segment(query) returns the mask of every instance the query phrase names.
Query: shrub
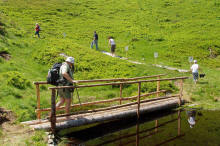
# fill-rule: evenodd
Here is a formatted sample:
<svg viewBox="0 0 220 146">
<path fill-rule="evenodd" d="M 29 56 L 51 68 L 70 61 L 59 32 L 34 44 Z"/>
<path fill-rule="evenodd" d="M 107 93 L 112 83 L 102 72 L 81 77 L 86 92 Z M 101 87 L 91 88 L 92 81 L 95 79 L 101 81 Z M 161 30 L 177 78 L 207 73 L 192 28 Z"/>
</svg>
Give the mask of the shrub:
<svg viewBox="0 0 220 146">
<path fill-rule="evenodd" d="M 40 142 L 44 141 L 44 138 L 46 135 L 44 131 L 36 131 L 34 136 L 32 136 L 32 141 L 36 142 Z"/>
<path fill-rule="evenodd" d="M 9 54 L 9 49 L 7 48 L 0 48 L 0 53 L 4 53 Z"/>
<path fill-rule="evenodd" d="M 29 81 L 26 79 L 25 78 L 22 74 L 16 71 L 12 71 L 8 72 L 4 75 L 7 79 L 7 84 L 10 85 L 11 85 L 19 89 L 26 89 L 26 87 L 31 87 L 31 85 L 30 81 Z"/>
<path fill-rule="evenodd" d="M 5 36 L 6 35 L 6 31 L 4 27 L 0 25 L 0 35 Z"/>
</svg>

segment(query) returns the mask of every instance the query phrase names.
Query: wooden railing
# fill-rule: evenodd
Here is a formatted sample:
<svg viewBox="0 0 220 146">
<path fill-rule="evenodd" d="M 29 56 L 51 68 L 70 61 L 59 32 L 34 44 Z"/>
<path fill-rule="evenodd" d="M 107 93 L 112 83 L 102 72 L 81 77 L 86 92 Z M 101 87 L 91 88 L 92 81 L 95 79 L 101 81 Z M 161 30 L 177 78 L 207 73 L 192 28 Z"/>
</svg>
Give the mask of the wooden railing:
<svg viewBox="0 0 220 146">
<path fill-rule="evenodd" d="M 113 82 L 120 81 L 118 82 L 132 81 L 137 80 L 135 81 L 142 79 L 153 78 L 157 77 L 157 79 L 160 79 L 161 76 L 165 76 L 167 74 L 160 74 L 158 75 L 147 76 L 131 78 L 124 79 L 126 78 L 109 79 L 105 79 L 87 80 L 78 80 L 78 83 L 86 83 L 103 82 Z M 36 111 L 37 119 L 41 119 L 41 112 L 47 111 L 51 111 L 51 108 L 47 108 L 41 109 L 40 106 L 40 85 L 42 85 L 49 84 L 45 81 L 37 81 L 39 82 L 34 82 L 34 83 L 36 86 L 37 103 L 37 107 Z M 124 100 L 130 100 L 136 98 L 136 96 L 135 96 L 128 98 L 122 98 L 122 96 L 123 84 L 120 84 L 120 98 L 116 98 L 108 100 L 104 100 L 100 101 L 85 103 L 81 104 L 81 107 L 82 106 L 86 106 L 95 104 L 111 102 L 116 101 L 120 101 L 120 105 L 123 99 Z M 157 94 L 158 97 L 160 92 L 165 92 L 164 90 L 160 91 L 160 83 L 158 80 L 157 87 L 157 92 L 152 94 Z M 74 104 L 76 105 L 71 105 L 71 108 L 75 107 L 80 106 L 80 104 Z M 61 110 L 65 108 L 66 107 L 62 106 L 58 108 L 57 109 L 57 110 Z M 151 94 L 147 95 L 145 96 L 150 96 Z M 68 87 L 73 88 L 73 87 L 68 86 Z M 67 87 L 62 87 L 65 88 Z"/>
<path fill-rule="evenodd" d="M 135 102 L 129 103 L 122 105 L 111 107 L 104 108 L 96 110 L 96 111 L 101 110 L 99 111 L 107 110 L 113 108 L 120 108 L 120 107 L 132 105 L 137 104 L 137 116 L 139 119 L 140 113 L 140 104 L 144 102 L 148 102 L 150 101 L 164 99 L 164 98 L 179 97 L 179 105 L 181 105 L 183 88 L 183 80 L 189 78 L 187 77 L 180 77 L 161 79 L 160 77 L 164 75 L 156 75 L 154 76 L 150 76 L 134 78 L 126 79 L 115 79 L 95 80 L 86 80 L 78 81 L 78 83 L 99 82 L 119 81 L 118 82 L 102 83 L 96 84 L 82 85 L 70 86 L 66 86 L 50 87 L 51 93 L 51 108 L 40 109 L 40 94 L 39 85 L 42 84 L 48 84 L 45 82 L 34 82 L 36 86 L 37 92 L 37 111 L 36 109 L 37 114 L 37 118 L 40 119 L 40 116 L 41 112 L 46 111 L 51 111 L 50 119 L 52 132 L 55 132 L 56 126 L 56 110 L 60 110 L 65 108 L 63 107 L 56 108 L 56 90 L 61 89 L 73 89 L 93 87 L 103 86 L 116 85 L 120 85 L 120 97 L 107 100 L 83 103 L 80 106 L 79 104 L 73 105 L 70 107 L 84 106 L 93 105 L 102 103 L 106 103 L 115 101 L 119 101 L 119 105 L 124 100 L 132 100 L 137 99 L 137 101 Z M 150 99 L 141 101 L 140 98 L 156 94 L 159 97 L 159 93 L 163 93 L 166 91 L 164 90 L 160 90 L 160 82 L 163 81 L 172 81 L 174 80 L 180 80 L 180 89 L 179 94 L 175 95 L 172 95 L 163 97 Z M 122 93 L 123 85 L 125 84 L 138 84 L 138 94 L 137 96 L 127 97 L 122 97 Z M 142 83 L 146 83 L 148 82 L 157 82 L 157 91 L 154 92 L 141 95 L 141 85 Z M 151 78 L 153 77 L 157 77 L 157 79 L 145 80 L 138 80 L 141 79 Z M 85 111 L 88 112 L 93 112 L 94 110 L 92 111 Z"/>
<path fill-rule="evenodd" d="M 181 80 L 180 83 L 180 92 L 177 96 L 176 94 L 175 97 L 179 96 L 179 105 L 181 105 L 182 98 L 183 84 L 183 80 L 189 78 L 187 77 L 178 77 L 174 78 L 158 79 L 149 80 L 131 81 L 122 82 L 106 83 L 100 84 L 86 85 L 70 86 L 66 86 L 52 87 L 48 89 L 51 89 L 52 94 L 51 101 L 51 115 L 50 119 L 51 123 L 51 129 L 55 134 L 56 124 L 56 105 L 55 101 L 56 99 L 55 94 L 56 96 L 56 90 L 59 89 L 77 88 L 94 87 L 100 86 L 115 85 L 132 84 L 138 84 L 138 96 L 133 97 L 138 99 L 137 100 L 136 102 L 126 104 L 126 106 L 130 105 L 131 104 L 137 104 L 137 116 L 139 119 L 140 115 L 140 103 L 145 102 L 147 102 L 151 100 L 140 101 L 140 98 L 144 96 L 142 95 L 141 94 L 141 83 L 152 82 L 157 82 L 157 83 L 161 81 L 168 81 L 177 80 Z M 94 102 L 92 103 L 89 104 L 96 104 L 98 103 L 96 102 Z M 157 94 L 161 91 L 158 91 L 156 91 L 158 92 L 153 92 Z M 121 101 L 122 97 L 118 98 L 120 99 L 116 99 Z M 104 101 L 100 102 L 97 102 L 100 103 L 104 103 Z M 113 101 L 113 99 L 110 99 L 110 101 Z M 157 90 L 160 88 L 158 86 Z M 148 96 L 148 94 L 144 95 L 147 96 Z M 171 96 L 166 96 L 169 97 L 173 97 Z M 152 100 L 156 100 L 158 99 L 154 99 Z M 120 105 L 123 106 L 125 105 Z M 116 108 L 118 107 L 113 107 Z"/>
</svg>

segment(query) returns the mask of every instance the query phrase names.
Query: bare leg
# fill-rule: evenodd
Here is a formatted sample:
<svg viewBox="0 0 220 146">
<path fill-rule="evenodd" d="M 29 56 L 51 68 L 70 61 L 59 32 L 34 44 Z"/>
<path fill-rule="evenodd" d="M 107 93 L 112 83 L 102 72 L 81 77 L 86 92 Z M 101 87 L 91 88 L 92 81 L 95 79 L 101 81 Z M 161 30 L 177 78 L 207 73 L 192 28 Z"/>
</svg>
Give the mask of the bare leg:
<svg viewBox="0 0 220 146">
<path fill-rule="evenodd" d="M 72 98 L 66 98 L 65 100 L 66 104 L 65 108 L 66 114 L 69 114 L 70 109 L 71 101 Z"/>
<path fill-rule="evenodd" d="M 61 97 L 59 102 L 56 104 L 56 108 L 57 108 L 63 105 L 65 101 L 66 100 L 62 97 Z"/>
</svg>

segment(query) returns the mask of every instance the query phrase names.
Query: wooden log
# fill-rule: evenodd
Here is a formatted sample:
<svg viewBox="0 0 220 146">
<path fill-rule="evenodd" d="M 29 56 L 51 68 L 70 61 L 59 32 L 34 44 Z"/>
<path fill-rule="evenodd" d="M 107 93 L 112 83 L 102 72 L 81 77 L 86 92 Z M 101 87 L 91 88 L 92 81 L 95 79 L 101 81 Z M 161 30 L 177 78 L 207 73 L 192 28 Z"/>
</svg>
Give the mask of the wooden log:
<svg viewBox="0 0 220 146">
<path fill-rule="evenodd" d="M 182 134 L 181 133 L 181 113 L 179 109 L 178 114 L 178 135 Z"/>
<path fill-rule="evenodd" d="M 97 101 L 93 102 L 81 103 L 81 105 L 79 104 L 71 105 L 71 108 L 82 106 L 86 106 L 98 104 L 106 103 L 122 100 L 132 100 L 137 98 L 139 96 L 131 96 L 133 97 L 128 97 L 122 98 L 118 97 L 120 98 L 116 98 L 105 100 Z M 157 93 L 158 92 L 150 92 L 152 93 L 148 93 L 141 95 L 141 97 L 145 97 L 153 95 Z M 46 109 L 41 109 L 38 111 L 45 112 L 45 111 L 49 111 L 52 109 L 50 108 L 44 108 Z M 56 108 L 58 110 L 62 110 L 66 108 L 64 106 L 60 106 L 62 107 Z M 159 91 L 159 93 L 167 92 L 165 91 L 167 90 L 163 90 Z M 37 110 L 36 111 L 37 113 Z"/>
<path fill-rule="evenodd" d="M 39 84 L 36 84 L 36 88 L 37 100 L 37 119 L 41 119 L 41 115 L 40 106 L 40 93 Z"/>
<path fill-rule="evenodd" d="M 52 111 L 51 109 L 51 115 L 50 119 L 51 123 L 51 130 L 53 134 L 55 134 L 56 124 L 56 96 L 55 98 L 56 94 L 56 90 L 54 88 L 52 91 L 51 103 L 51 107 Z"/>
<path fill-rule="evenodd" d="M 122 98 L 122 90 L 123 84 L 120 84 L 120 104 L 121 106 Z"/>
<path fill-rule="evenodd" d="M 130 102 L 132 103 L 128 103 L 126 104 L 120 105 L 104 108 L 97 109 L 85 111 L 82 111 L 70 114 L 64 114 L 55 116 L 58 118 L 61 117 L 65 117 L 62 119 L 66 119 L 65 116 L 78 115 L 92 113 L 101 112 L 109 110 L 114 110 L 120 108 L 131 106 L 137 104 L 137 102 Z M 146 103 L 158 101 L 163 100 L 169 100 L 169 98 L 175 98 L 179 96 L 179 94 L 174 95 L 164 96 L 163 97 L 148 99 L 140 101 L 142 103 Z M 22 122 L 22 124 L 24 124 L 31 125 L 45 123 L 49 121 L 47 120 L 32 120 L 34 121 L 30 121 Z M 59 120 L 56 121 L 59 122 Z M 137 115 L 137 112 L 136 113 Z"/>
<path fill-rule="evenodd" d="M 157 81 L 157 91 L 161 90 L 160 89 L 160 82 L 161 81 Z M 159 93 L 157 93 L 157 97 L 159 97 Z M 160 79 L 160 76 L 158 76 L 158 80 Z"/>
<path fill-rule="evenodd" d="M 93 109 L 95 110 L 82 111 L 74 113 L 68 114 L 64 114 L 58 115 L 55 117 L 61 117 L 73 115 L 88 113 L 103 111 L 115 109 L 124 107 L 134 105 L 138 103 L 139 102 L 133 102 L 129 103 L 121 105 L 113 106 L 105 108 Z M 156 98 L 144 100 L 141 100 L 140 103 L 144 103 L 158 100 L 170 98 L 174 97 L 178 97 L 178 94 L 174 95 L 167 96 Z"/>
<path fill-rule="evenodd" d="M 70 88 L 68 89 L 73 88 L 78 88 L 93 87 L 102 86 L 113 85 L 128 84 L 133 84 L 141 82 L 141 83 L 144 82 L 150 82 L 165 81 L 175 80 L 184 79 L 188 79 L 188 77 L 176 77 L 174 78 L 158 79 L 149 80 L 133 81 L 122 82 L 106 83 L 100 84 L 86 85 L 70 86 L 65 86 L 51 87 L 48 89 L 61 89 L 68 88 L 66 89 Z"/>
<path fill-rule="evenodd" d="M 129 81 L 143 79 L 147 78 L 151 78 L 160 76 L 164 76 L 167 74 L 159 74 L 159 75 L 145 76 L 141 77 L 129 78 L 125 79 L 127 78 L 123 78 L 109 79 L 102 79 L 88 80 L 78 80 L 78 83 L 82 83 L 97 82 L 102 82 L 117 81 L 122 81 L 120 82 L 125 81 Z"/>
<path fill-rule="evenodd" d="M 116 81 L 126 81 L 137 80 L 147 78 L 151 78 L 160 76 L 164 76 L 167 74 L 160 74 L 159 75 L 145 76 L 132 78 L 128 78 L 127 79 L 125 78 L 108 79 L 101 79 L 87 80 L 77 80 L 78 83 L 82 83 L 97 82 L 101 82 Z M 49 84 L 45 81 L 37 81 L 35 82 L 33 83 L 35 84 Z"/>
<path fill-rule="evenodd" d="M 78 115 L 80 116 L 74 117 L 70 116 L 70 119 L 62 122 L 58 122 L 56 125 L 57 130 L 58 129 L 62 129 L 72 127 L 82 126 L 82 125 L 95 123 L 97 122 L 101 122 L 109 120 L 119 119 L 131 116 L 135 116 L 137 114 L 136 110 L 135 105 L 133 105 L 134 106 L 133 108 L 128 110 L 126 109 L 123 110 L 123 112 L 119 112 L 118 110 L 112 111 L 111 109 L 111 113 L 107 112 L 105 112 L 102 114 L 97 114 L 92 113 L 92 117 L 91 115 L 84 116 Z M 143 103 L 140 109 L 140 113 L 153 112 L 153 111 L 165 109 L 175 107 L 178 105 L 178 98 L 172 98 L 172 100 L 165 99 L 159 102 L 156 103 L 158 104 Z M 48 129 L 50 128 L 50 124 L 46 123 L 42 124 L 36 125 L 31 125 L 32 128 L 37 129 Z M 65 119 L 64 117 L 63 119 Z"/>
<path fill-rule="evenodd" d="M 158 130 L 158 127 L 157 129 L 158 125 L 158 120 L 155 120 L 155 132 L 159 131 Z"/>
<path fill-rule="evenodd" d="M 49 83 L 46 81 L 37 81 L 32 83 L 36 84 L 34 85 L 47 84 Z"/>
</svg>

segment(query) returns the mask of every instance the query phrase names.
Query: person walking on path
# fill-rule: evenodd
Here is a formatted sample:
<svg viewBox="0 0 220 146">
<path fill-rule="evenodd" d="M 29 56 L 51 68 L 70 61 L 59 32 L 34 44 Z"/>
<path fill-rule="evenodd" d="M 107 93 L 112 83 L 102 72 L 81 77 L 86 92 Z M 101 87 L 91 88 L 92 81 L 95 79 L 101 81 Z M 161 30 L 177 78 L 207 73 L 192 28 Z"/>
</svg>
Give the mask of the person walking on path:
<svg viewBox="0 0 220 146">
<path fill-rule="evenodd" d="M 63 62 L 61 67 L 60 68 L 60 73 L 59 71 L 60 77 L 60 82 L 58 86 L 73 86 L 73 83 L 77 83 L 77 81 L 74 81 L 73 75 L 74 69 L 74 59 L 73 57 L 69 57 L 64 61 L 66 62 Z M 58 89 L 58 95 L 60 96 L 60 100 L 56 105 L 56 107 L 60 107 L 61 106 L 65 103 L 65 110 L 66 114 L 69 114 L 70 110 L 71 101 L 72 99 L 73 89 Z"/>
<path fill-rule="evenodd" d="M 39 35 L 40 29 L 40 27 L 38 23 L 36 23 L 35 30 L 35 35 L 38 35 L 38 38 L 40 38 L 40 33 Z"/>
<path fill-rule="evenodd" d="M 91 48 L 93 48 L 94 43 L 96 46 L 96 50 L 98 50 L 98 33 L 97 35 L 96 31 L 94 31 L 93 40 L 91 44 Z"/>
<path fill-rule="evenodd" d="M 191 67 L 193 78 L 193 79 L 195 83 L 196 84 L 198 80 L 198 75 L 199 77 L 198 73 L 199 65 L 197 64 L 197 60 L 194 60 L 194 63 Z"/>
<path fill-rule="evenodd" d="M 109 37 L 108 40 L 109 38 L 109 45 L 111 48 L 111 53 L 113 57 L 115 57 L 115 53 L 116 45 L 114 40 L 113 37 Z"/>
</svg>

